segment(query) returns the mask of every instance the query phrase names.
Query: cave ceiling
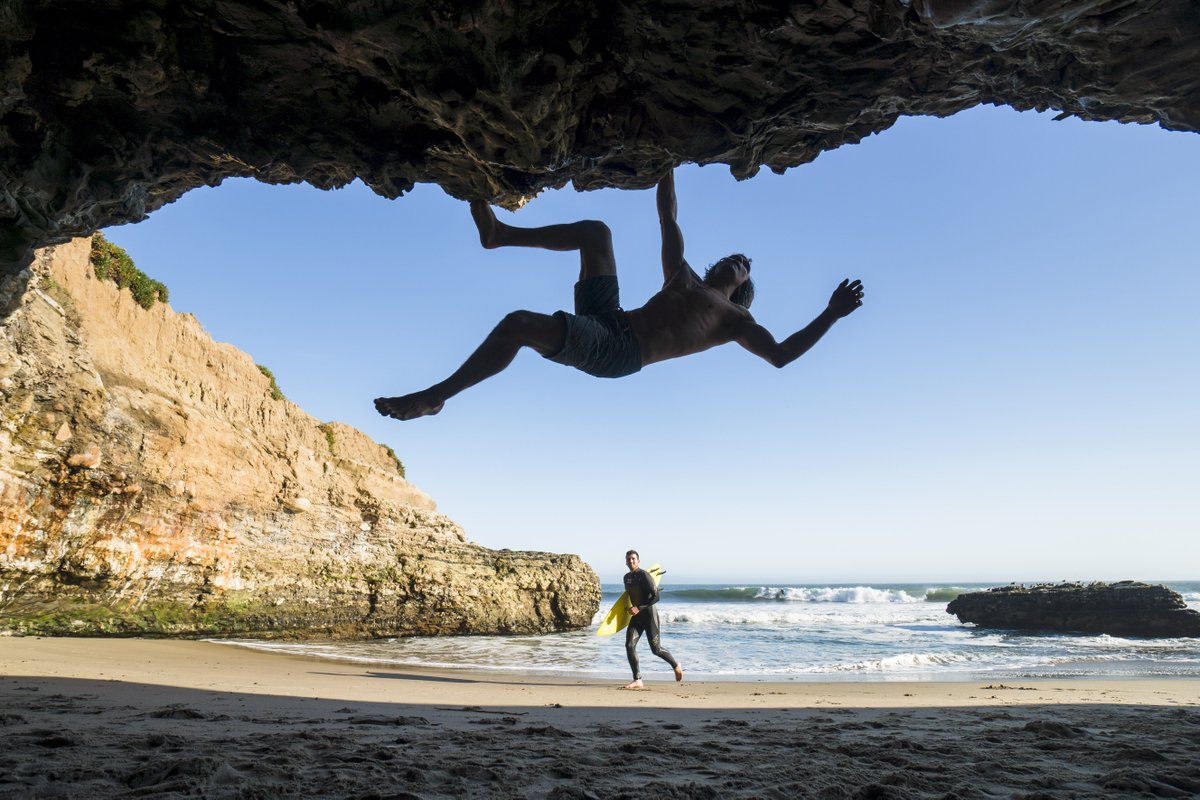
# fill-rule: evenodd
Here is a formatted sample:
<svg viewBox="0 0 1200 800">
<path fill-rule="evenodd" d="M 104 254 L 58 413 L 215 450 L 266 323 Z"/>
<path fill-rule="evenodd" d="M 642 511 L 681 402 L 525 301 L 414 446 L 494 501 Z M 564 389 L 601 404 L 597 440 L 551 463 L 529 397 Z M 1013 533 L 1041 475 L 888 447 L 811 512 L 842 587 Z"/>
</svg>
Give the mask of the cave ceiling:
<svg viewBox="0 0 1200 800">
<path fill-rule="evenodd" d="M 0 271 L 20 268 L 32 249 L 113 224 L 137 220 L 190 189 L 236 176 L 333 188 L 359 178 L 383 197 L 398 198 L 418 183 L 435 183 L 459 198 L 481 198 L 512 207 L 549 186 L 647 188 L 670 166 L 685 162 L 725 164 L 738 177 L 799 166 L 827 151 L 886 129 L 902 115 L 949 115 L 984 102 L 1194 132 L 1200 128 L 1200 4 L 1192 0 L 982 0 L 830 0 L 802 3 L 723 0 L 398 2 L 355 0 L 0 0 Z"/>
</svg>

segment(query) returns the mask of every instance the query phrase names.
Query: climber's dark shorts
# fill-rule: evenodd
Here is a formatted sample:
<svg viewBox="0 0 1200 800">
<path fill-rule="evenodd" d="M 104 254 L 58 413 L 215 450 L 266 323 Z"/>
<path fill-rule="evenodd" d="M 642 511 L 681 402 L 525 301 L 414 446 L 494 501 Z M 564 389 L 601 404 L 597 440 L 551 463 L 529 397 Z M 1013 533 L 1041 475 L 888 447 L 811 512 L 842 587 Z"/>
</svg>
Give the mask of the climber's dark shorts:
<svg viewBox="0 0 1200 800">
<path fill-rule="evenodd" d="M 546 357 L 550 360 L 573 367 L 597 377 L 617 378 L 637 372 L 641 367 L 640 347 L 625 312 L 619 306 L 619 288 L 616 276 L 597 276 L 575 283 L 575 314 L 559 311 L 553 315 L 564 322 L 566 337 L 561 351 Z"/>
</svg>

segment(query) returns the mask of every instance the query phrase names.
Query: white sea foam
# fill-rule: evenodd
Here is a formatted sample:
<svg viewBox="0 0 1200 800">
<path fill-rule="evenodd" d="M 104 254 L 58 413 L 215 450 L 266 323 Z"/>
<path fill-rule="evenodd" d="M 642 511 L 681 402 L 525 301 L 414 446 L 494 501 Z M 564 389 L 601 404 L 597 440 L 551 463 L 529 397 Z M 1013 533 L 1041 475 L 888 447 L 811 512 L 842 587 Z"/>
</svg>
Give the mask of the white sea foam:
<svg viewBox="0 0 1200 800">
<path fill-rule="evenodd" d="M 850 622 L 860 625 L 890 625 L 926 621 L 923 617 L 903 616 L 881 613 L 840 614 L 835 612 L 827 613 L 803 609 L 784 609 L 773 611 L 769 609 L 750 607 L 732 607 L 716 608 L 700 606 L 680 607 L 659 610 L 660 620 L 666 623 L 702 627 L 729 627 L 785 628 L 810 627 L 825 628 L 844 625 Z M 952 618 L 938 622 L 952 623 Z"/>
<path fill-rule="evenodd" d="M 868 586 L 794 587 L 746 586 L 668 587 L 657 610 L 663 625 L 663 645 L 680 659 L 694 679 L 789 680 L 908 680 L 947 675 L 984 676 L 989 680 L 1044 676 L 1164 675 L 1200 678 L 1200 641 L 1193 639 L 1154 640 L 988 630 L 959 623 L 942 602 L 960 590 L 947 586 Z M 584 676 L 625 681 L 628 674 L 623 636 L 597 637 L 594 629 L 541 636 L 468 636 L 327 642 L 229 641 L 233 644 L 269 651 L 350 661 L 394 669 L 419 666 Z M 667 667 L 651 655 L 643 642 L 639 655 L 651 676 Z M 1191 603 L 1200 602 L 1199 582 L 1179 587 Z M 605 610 L 618 594 L 610 589 L 603 604 Z"/>
<path fill-rule="evenodd" d="M 863 661 L 847 664 L 835 664 L 814 671 L 844 672 L 865 671 L 916 671 L 931 668 L 959 667 L 977 659 L 965 654 L 951 653 L 902 653 L 880 659 Z"/>
<path fill-rule="evenodd" d="M 754 597 L 758 599 L 819 603 L 851 603 L 855 604 L 878 603 L 918 603 L 924 601 L 924 595 L 916 597 L 902 590 L 890 589 L 879 589 L 868 586 L 849 586 L 845 587 L 760 587 Z"/>
<path fill-rule="evenodd" d="M 956 624 L 953 617 L 946 614 L 941 606 L 917 602 L 857 604 L 847 603 L 760 603 L 737 602 L 675 603 L 667 601 L 656 605 L 661 622 L 699 627 L 727 627 L 784 628 L 856 625 L 888 625 L 921 624 L 942 626 Z M 598 613 L 593 619 L 593 625 L 598 625 L 605 614 Z"/>
</svg>

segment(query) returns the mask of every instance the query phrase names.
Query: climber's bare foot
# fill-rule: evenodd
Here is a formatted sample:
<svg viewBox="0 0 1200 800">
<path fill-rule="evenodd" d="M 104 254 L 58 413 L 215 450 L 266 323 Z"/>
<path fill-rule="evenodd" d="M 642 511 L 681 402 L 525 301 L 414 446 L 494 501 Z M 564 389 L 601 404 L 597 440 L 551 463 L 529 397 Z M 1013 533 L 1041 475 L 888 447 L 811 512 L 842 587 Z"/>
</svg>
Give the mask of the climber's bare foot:
<svg viewBox="0 0 1200 800">
<path fill-rule="evenodd" d="M 674 668 L 675 681 L 680 682 L 683 680 L 683 672 L 681 666 L 677 664 Z"/>
<path fill-rule="evenodd" d="M 478 229 L 481 245 L 486 249 L 493 249 L 501 246 L 498 240 L 498 235 L 501 223 L 497 220 L 494 213 L 485 201 L 470 201 L 470 210 L 475 223 Z"/>
<path fill-rule="evenodd" d="M 622 687 L 622 688 L 626 690 L 633 690 L 640 689 L 644 688 L 642 679 L 637 679 Z"/>
<path fill-rule="evenodd" d="M 426 390 L 400 397 L 386 398 L 375 398 L 374 403 L 377 411 L 382 415 L 401 420 L 410 420 L 418 417 L 437 414 L 441 411 L 445 401 L 434 396 Z"/>
</svg>

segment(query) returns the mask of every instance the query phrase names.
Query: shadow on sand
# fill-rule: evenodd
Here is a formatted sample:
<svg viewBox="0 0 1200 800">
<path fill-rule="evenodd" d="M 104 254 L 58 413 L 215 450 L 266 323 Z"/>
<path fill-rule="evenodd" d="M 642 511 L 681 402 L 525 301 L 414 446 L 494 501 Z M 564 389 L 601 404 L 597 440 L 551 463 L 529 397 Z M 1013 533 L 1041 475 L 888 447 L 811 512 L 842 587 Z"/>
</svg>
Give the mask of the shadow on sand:
<svg viewBox="0 0 1200 800">
<path fill-rule="evenodd" d="M 460 679 L 394 672 L 371 672 L 374 678 L 428 683 L 428 701 L 402 704 L 198 690 L 142 683 L 19 676 L 0 676 L 0 797 L 271 797 L 275 796 L 429 798 L 494 797 L 613 798 L 820 797 L 899 798 L 1200 796 L 1200 711 L 1190 708 L 1106 704 L 1030 704 L 968 708 L 668 709 L 648 707 L 453 707 L 437 687 Z"/>
</svg>

